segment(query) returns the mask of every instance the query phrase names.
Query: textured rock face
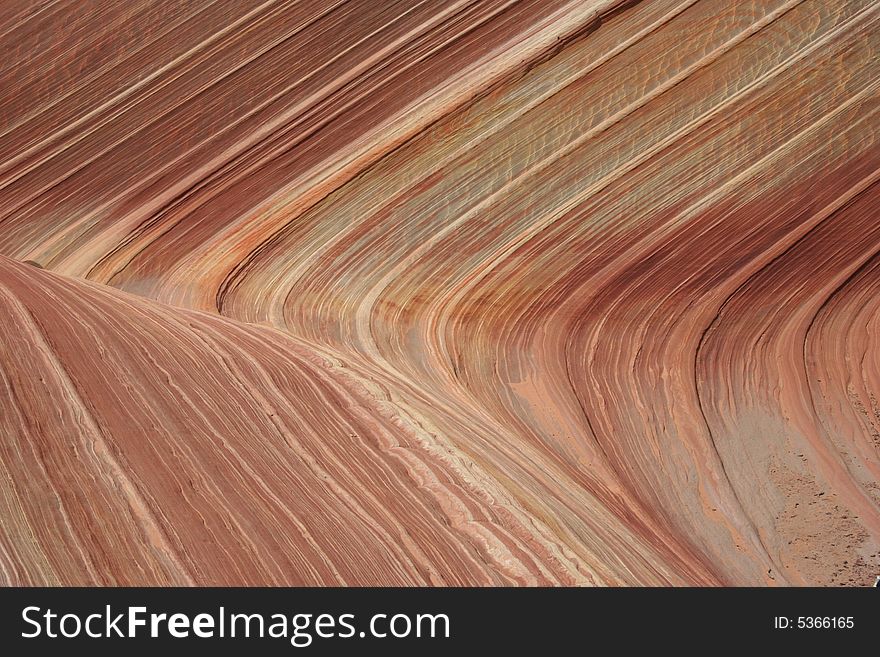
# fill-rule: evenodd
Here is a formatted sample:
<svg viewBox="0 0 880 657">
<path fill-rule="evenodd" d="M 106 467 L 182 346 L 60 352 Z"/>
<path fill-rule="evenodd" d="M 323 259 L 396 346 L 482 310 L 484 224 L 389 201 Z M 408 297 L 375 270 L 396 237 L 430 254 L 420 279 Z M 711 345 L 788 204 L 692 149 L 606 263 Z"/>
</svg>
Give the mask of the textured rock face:
<svg viewBox="0 0 880 657">
<path fill-rule="evenodd" d="M 570 585 L 869 584 L 880 568 L 880 6 L 872 0 L 647 0 L 229 3 L 130 0 L 94 6 L 93 2 L 3 2 L 0 11 L 0 285 L 0 581 L 5 584 L 565 584 Z"/>
</svg>

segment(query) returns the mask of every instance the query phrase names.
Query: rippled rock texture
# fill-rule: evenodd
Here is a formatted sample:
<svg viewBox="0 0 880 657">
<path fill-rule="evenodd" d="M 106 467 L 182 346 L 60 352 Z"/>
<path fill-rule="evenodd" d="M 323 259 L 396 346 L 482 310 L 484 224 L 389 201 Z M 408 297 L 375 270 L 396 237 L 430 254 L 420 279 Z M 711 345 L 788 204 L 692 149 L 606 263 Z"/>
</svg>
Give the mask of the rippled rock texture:
<svg viewBox="0 0 880 657">
<path fill-rule="evenodd" d="M 0 579 L 4 584 L 699 585 L 868 584 L 880 570 L 880 4 L 872 0 L 533 0 L 233 2 L 18 0 L 0 3 L 0 547 Z"/>
</svg>

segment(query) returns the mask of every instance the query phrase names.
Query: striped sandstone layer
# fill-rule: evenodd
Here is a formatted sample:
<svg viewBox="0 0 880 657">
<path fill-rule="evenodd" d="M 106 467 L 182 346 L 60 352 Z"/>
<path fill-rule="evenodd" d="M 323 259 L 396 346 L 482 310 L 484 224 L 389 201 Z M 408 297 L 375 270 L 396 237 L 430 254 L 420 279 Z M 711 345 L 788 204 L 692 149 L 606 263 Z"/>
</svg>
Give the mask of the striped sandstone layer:
<svg viewBox="0 0 880 657">
<path fill-rule="evenodd" d="M 0 270 L 3 467 L 0 566 L 6 583 L 383 584 L 866 584 L 880 568 L 880 374 L 877 351 L 880 274 L 880 6 L 870 0 L 723 0 L 195 3 L 123 1 L 101 5 L 60 1 L 7 3 L 0 10 L 0 90 Z"/>
</svg>

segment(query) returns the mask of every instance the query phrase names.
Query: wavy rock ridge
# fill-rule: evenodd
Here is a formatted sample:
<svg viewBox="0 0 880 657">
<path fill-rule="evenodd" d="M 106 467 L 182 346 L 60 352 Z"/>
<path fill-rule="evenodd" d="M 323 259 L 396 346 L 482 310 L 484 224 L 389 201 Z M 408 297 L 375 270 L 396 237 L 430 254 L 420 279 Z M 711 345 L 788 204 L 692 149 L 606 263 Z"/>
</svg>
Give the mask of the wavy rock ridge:
<svg viewBox="0 0 880 657">
<path fill-rule="evenodd" d="M 3 3 L 0 11 L 0 198 L 0 468 L 0 579 L 7 584 L 564 584 L 569 585 L 868 584 L 880 570 L 880 144 L 880 5 L 870 0 L 661 0 L 370 2 L 366 0 L 239 3 L 121 0 L 102 4 L 49 0 Z"/>
</svg>

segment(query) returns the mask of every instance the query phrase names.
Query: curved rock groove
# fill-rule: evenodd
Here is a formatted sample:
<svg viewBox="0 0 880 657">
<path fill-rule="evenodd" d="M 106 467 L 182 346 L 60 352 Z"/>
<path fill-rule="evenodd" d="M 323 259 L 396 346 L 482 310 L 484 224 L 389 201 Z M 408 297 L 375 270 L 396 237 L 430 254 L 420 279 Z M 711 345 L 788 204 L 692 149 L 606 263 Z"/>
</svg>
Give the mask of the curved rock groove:
<svg viewBox="0 0 880 657">
<path fill-rule="evenodd" d="M 66 1 L 8 3 L 0 12 L 0 288 L 0 469 L 0 582 L 6 584 L 543 585 L 865 585 L 880 571 L 880 143 L 880 6 L 870 0 L 538 0 L 180 2 L 144 0 L 95 4 Z"/>
</svg>

